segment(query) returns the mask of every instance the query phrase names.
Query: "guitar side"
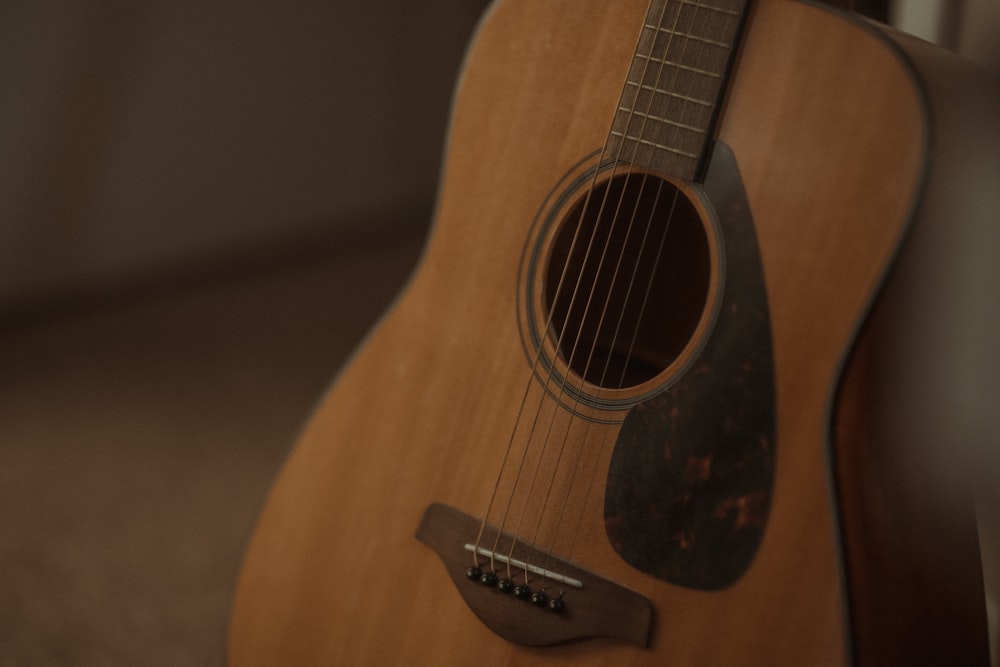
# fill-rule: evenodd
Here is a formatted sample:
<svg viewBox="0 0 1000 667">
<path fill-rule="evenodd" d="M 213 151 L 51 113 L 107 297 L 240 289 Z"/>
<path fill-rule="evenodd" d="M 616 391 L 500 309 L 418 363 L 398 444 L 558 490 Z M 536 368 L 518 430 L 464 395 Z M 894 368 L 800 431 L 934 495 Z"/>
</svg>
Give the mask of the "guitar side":
<svg viewBox="0 0 1000 667">
<path fill-rule="evenodd" d="M 991 447 L 998 441 L 993 412 L 999 398 L 995 379 L 1000 371 L 1000 356 L 992 342 L 1000 316 L 1000 300 L 995 292 L 1000 232 L 995 222 L 1000 200 L 991 184 L 1000 181 L 1000 133 L 996 121 L 999 110 L 997 85 L 962 59 L 905 34 L 891 31 L 888 36 L 919 72 L 931 134 L 930 153 L 915 217 L 892 269 L 848 357 L 832 413 L 835 445 L 831 460 L 838 498 L 854 653 L 859 664 L 990 664 L 972 468 L 978 458 L 976 447 Z"/>
<path fill-rule="evenodd" d="M 656 580 L 628 566 L 609 545 L 601 520 L 603 491 L 590 494 L 575 562 L 649 598 L 656 613 L 649 649 L 601 639 L 542 649 L 518 647 L 489 632 L 465 605 L 435 554 L 413 537 L 426 507 L 439 501 L 481 517 L 529 372 L 516 317 L 520 258 L 538 207 L 568 169 L 605 140 L 646 2 L 504 0 L 494 5 L 475 38 L 457 94 L 433 235 L 411 283 L 323 400 L 279 475 L 245 558 L 230 626 L 229 664 L 593 664 L 843 664 L 856 655 L 843 564 L 839 516 L 830 485 L 831 404 L 837 400 L 837 434 L 846 438 L 869 422 L 855 397 L 870 329 L 863 324 L 907 236 L 931 153 L 927 103 L 913 64 L 877 30 L 816 6 L 781 0 L 756 2 L 717 134 L 735 157 L 753 216 L 764 272 L 773 335 L 777 420 L 776 478 L 764 540 L 750 568 L 734 585 L 716 592 L 695 591 Z M 598 447 L 615 434 L 612 425 L 586 436 Z M 860 353 L 847 354 L 860 331 Z M 607 469 L 609 449 L 597 461 Z"/>
</svg>

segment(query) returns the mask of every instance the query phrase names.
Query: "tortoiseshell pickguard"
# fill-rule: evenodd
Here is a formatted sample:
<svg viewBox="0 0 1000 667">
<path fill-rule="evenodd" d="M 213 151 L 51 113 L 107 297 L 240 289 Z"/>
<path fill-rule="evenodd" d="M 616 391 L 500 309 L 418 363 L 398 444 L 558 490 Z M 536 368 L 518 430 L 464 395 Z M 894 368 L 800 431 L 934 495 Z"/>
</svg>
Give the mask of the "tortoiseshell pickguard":
<svg viewBox="0 0 1000 667">
<path fill-rule="evenodd" d="M 643 572 L 677 585 L 706 590 L 721 589 L 734 583 L 748 568 L 761 542 L 771 500 L 775 455 L 775 401 L 773 353 L 763 269 L 747 201 L 732 153 L 720 143 L 716 146 L 703 189 L 716 211 L 725 246 L 726 280 L 715 326 L 703 350 L 684 375 L 666 391 L 632 408 L 623 423 L 610 464 L 605 501 L 605 529 L 614 548 L 622 558 Z"/>
</svg>

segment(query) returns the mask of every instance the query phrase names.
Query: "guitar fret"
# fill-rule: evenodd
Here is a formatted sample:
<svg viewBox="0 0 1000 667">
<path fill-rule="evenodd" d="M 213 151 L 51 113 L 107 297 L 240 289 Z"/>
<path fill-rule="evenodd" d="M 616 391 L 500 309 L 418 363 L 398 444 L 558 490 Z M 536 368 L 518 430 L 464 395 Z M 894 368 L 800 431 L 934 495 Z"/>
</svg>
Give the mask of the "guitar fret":
<svg viewBox="0 0 1000 667">
<path fill-rule="evenodd" d="M 646 84 L 641 85 L 628 79 L 625 85 L 638 87 L 642 90 L 650 91 L 654 93 L 668 96 L 698 105 L 707 108 L 711 108 L 715 106 L 712 102 L 703 100 L 666 90 L 660 89 L 650 85 Z"/>
<path fill-rule="evenodd" d="M 671 35 L 680 37 L 723 48 L 728 49 L 730 48 L 730 44 L 715 40 L 669 29 L 664 27 L 657 26 L 646 23 L 643 27 Z"/>
<path fill-rule="evenodd" d="M 697 159 L 698 155 L 659 143 L 626 134 L 616 130 L 612 130 L 610 134 L 613 136 L 618 137 L 626 141 L 634 141 L 642 145 L 646 145 L 688 158 Z"/>
<path fill-rule="evenodd" d="M 681 4 L 709 10 L 733 16 L 741 16 L 740 12 L 721 7 L 717 7 L 693 0 L 681 0 Z"/>
<path fill-rule="evenodd" d="M 619 106 L 618 110 L 629 114 L 633 116 L 638 116 L 650 120 L 700 134 L 704 134 L 704 129 L 682 123 L 648 113 L 644 113 L 624 106 Z"/>
<path fill-rule="evenodd" d="M 646 58 L 649 62 L 655 62 L 667 66 L 672 66 L 682 70 L 717 79 L 721 79 L 722 75 L 718 73 L 678 63 L 644 54 L 637 54 L 638 57 Z"/>
<path fill-rule="evenodd" d="M 725 83 L 742 22 L 750 0 L 650 0 L 645 19 L 640 26 L 638 40 L 619 100 L 606 148 L 616 155 L 629 155 L 635 163 L 686 180 L 695 179 L 699 172 Z"/>
</svg>

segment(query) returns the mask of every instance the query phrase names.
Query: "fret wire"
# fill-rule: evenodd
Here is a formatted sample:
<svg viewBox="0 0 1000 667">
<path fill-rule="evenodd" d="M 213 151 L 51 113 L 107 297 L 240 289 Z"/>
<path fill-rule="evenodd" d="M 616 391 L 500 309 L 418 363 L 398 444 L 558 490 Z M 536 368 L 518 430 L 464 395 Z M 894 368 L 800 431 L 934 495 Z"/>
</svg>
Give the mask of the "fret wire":
<svg viewBox="0 0 1000 667">
<path fill-rule="evenodd" d="M 628 108 L 629 107 L 619 106 L 618 110 L 632 115 L 646 118 L 650 120 L 700 134 L 705 134 L 704 128 L 700 128 L 675 121 L 662 117 Z"/>
<path fill-rule="evenodd" d="M 727 49 L 731 49 L 731 45 L 727 43 L 698 36 L 682 32 L 675 31 L 668 28 L 655 26 L 650 24 L 644 24 L 644 27 L 657 31 L 684 38 Z"/>
<path fill-rule="evenodd" d="M 626 141 L 635 141 L 641 144 L 647 145 L 664 150 L 685 157 L 693 159 L 697 159 L 698 155 L 658 143 L 653 141 L 632 136 L 616 130 L 612 130 L 610 134 L 618 137 Z"/>
<path fill-rule="evenodd" d="M 654 57 L 650 55 L 641 54 L 637 54 L 637 57 L 642 57 L 652 62 L 656 62 L 668 66 L 672 66 L 677 68 L 683 70 L 721 80 L 722 76 L 721 74 L 677 63 L 664 59 Z"/>
<path fill-rule="evenodd" d="M 727 64 L 737 44 L 738 26 L 733 25 L 732 18 L 742 19 L 749 0 L 716 0 L 721 6 L 708 3 L 713 0 L 652 0 L 626 78 L 609 138 L 623 150 L 627 142 L 634 142 L 632 151 L 641 149 L 636 156 L 645 165 L 687 179 L 695 178 L 708 130 L 695 126 L 704 122 L 703 112 L 714 110 L 719 103 L 719 94 L 727 73 L 727 66 L 718 61 L 723 58 Z M 665 84 L 660 76 L 648 83 L 646 75 L 638 76 L 635 70 L 654 71 L 654 64 L 663 72 L 674 72 Z M 684 38 L 678 55 L 670 50 L 673 37 Z M 715 14 L 716 18 L 697 14 L 701 9 Z M 642 121 L 641 126 L 632 127 L 634 118 Z M 658 22 L 653 14 L 658 11 L 664 12 Z M 642 95 L 644 90 L 652 95 L 643 102 Z M 667 144 L 683 144 L 687 151 Z M 678 86 L 688 86 L 683 92 L 675 92 Z M 702 148 L 695 148 L 694 141 L 701 142 Z M 682 16 L 687 16 L 688 20 L 677 22 Z M 695 107 L 684 111 L 687 103 Z M 653 134 L 654 140 L 641 138 Z M 640 111 L 637 106 L 649 104 Z"/>
<path fill-rule="evenodd" d="M 712 6 L 701 2 L 697 2 L 693 0 L 681 0 L 681 5 L 687 5 L 714 11 L 732 16 L 741 16 L 741 12 L 719 7 Z"/>
<path fill-rule="evenodd" d="M 714 103 L 709 101 L 701 100 L 696 98 L 665 90 L 659 89 L 647 84 L 639 84 L 631 80 L 627 80 L 625 85 L 636 86 L 643 90 L 651 91 L 656 94 L 661 94 L 676 98 L 708 108 L 714 107 Z"/>
</svg>

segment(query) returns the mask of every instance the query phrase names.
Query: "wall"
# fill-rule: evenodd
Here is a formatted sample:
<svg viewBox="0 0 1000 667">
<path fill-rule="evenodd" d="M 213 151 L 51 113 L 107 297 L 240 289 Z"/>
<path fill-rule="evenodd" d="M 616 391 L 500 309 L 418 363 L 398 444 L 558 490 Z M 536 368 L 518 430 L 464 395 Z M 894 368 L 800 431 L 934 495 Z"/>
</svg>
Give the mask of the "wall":
<svg viewBox="0 0 1000 667">
<path fill-rule="evenodd" d="M 400 221 L 422 228 L 434 191 L 450 93 L 464 47 L 486 0 L 438 0 L 434 2 L 231 2 L 96 0 L 13 1 L 0 4 L 0 308 L 94 290 L 166 272 L 180 273 L 267 248 L 299 246 L 317 238 L 333 240 L 353 226 Z"/>
</svg>

